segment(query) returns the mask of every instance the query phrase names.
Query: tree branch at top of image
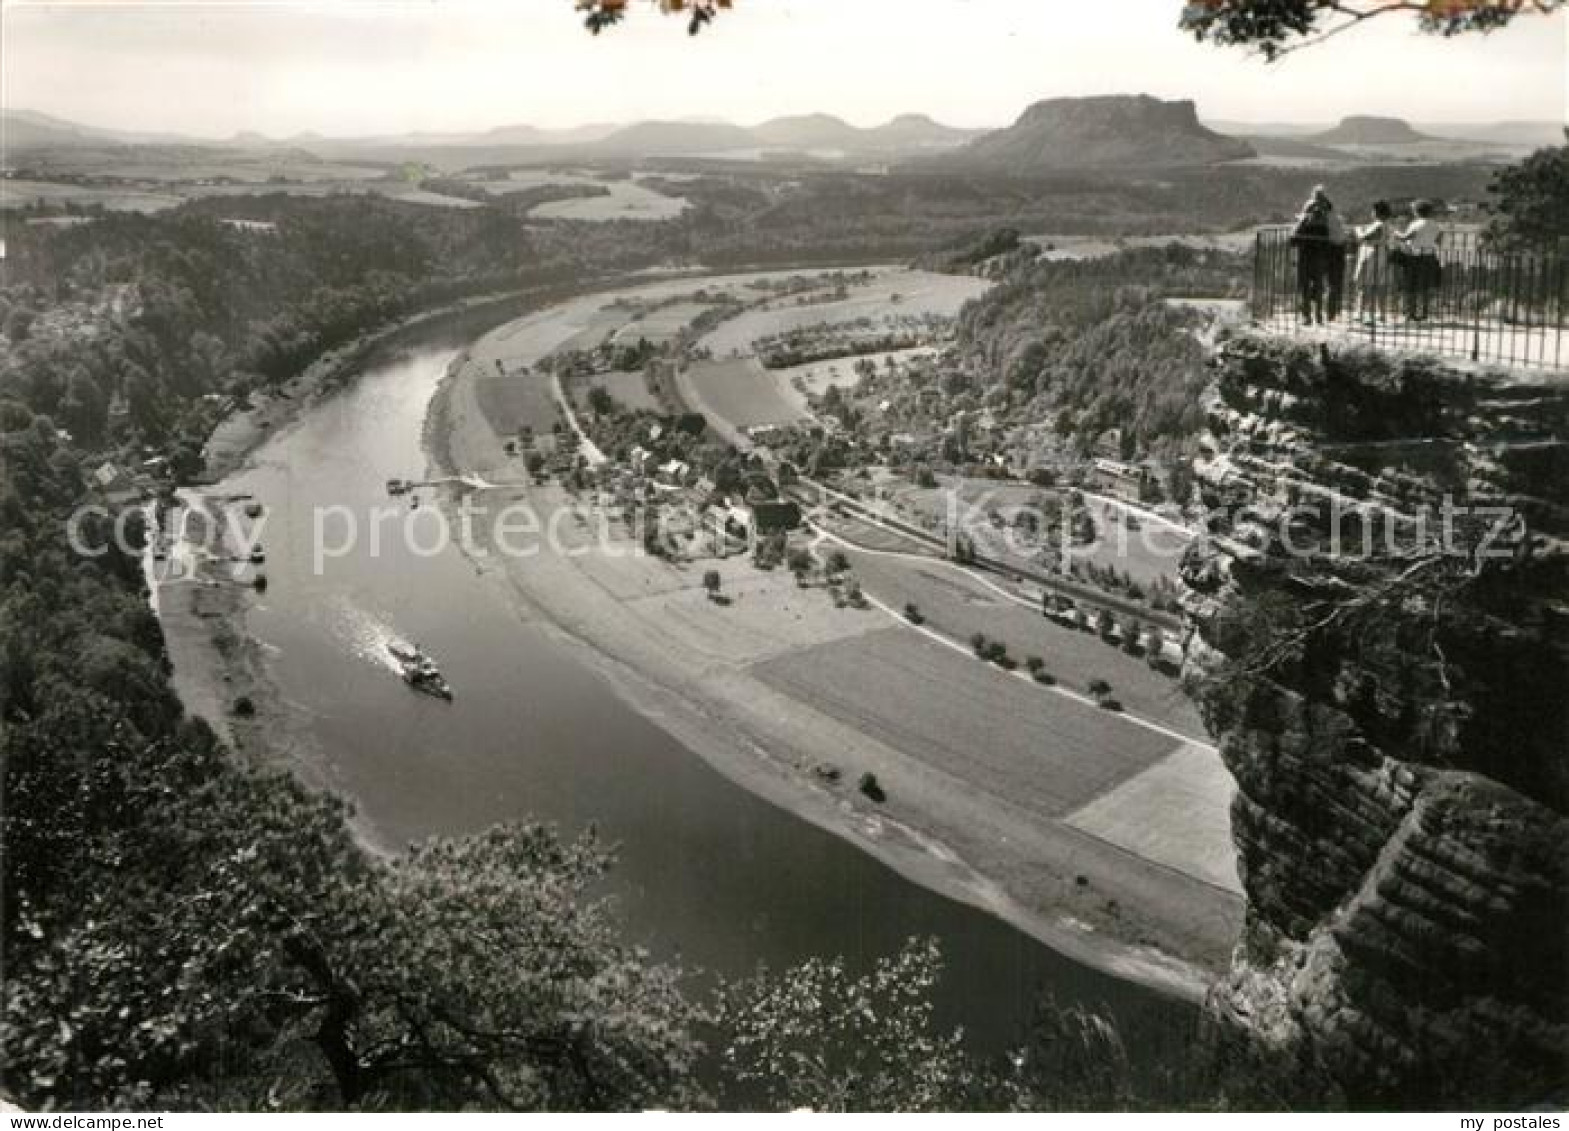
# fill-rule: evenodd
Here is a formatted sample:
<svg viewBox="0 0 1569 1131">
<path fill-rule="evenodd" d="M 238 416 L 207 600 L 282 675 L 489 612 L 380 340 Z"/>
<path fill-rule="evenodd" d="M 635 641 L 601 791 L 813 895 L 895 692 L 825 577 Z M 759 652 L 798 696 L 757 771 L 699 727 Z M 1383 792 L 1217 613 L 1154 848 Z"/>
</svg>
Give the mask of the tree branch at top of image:
<svg viewBox="0 0 1569 1131">
<path fill-rule="evenodd" d="M 1320 43 L 1378 17 L 1401 14 L 1415 17 L 1420 31 L 1445 37 L 1499 30 L 1521 15 L 1549 15 L 1563 8 L 1565 0 L 1367 0 L 1361 3 L 1344 0 L 1191 0 L 1181 12 L 1180 27 L 1201 41 L 1226 46 L 1254 47 L 1271 62 L 1288 53 Z"/>
<path fill-rule="evenodd" d="M 1446 37 L 1501 29 L 1521 15 L 1548 15 L 1563 8 L 1566 0 L 1321 0 L 1191 0 L 1182 7 L 1178 26 L 1199 40 L 1223 46 L 1253 47 L 1271 61 L 1302 48 L 1313 46 L 1378 17 L 1399 14 L 1415 17 L 1422 32 Z M 686 16 L 689 34 L 696 35 L 732 4 L 732 0 L 641 0 L 662 13 Z M 577 9 L 585 14 L 585 25 L 594 35 L 622 21 L 633 6 L 632 0 L 573 0 Z"/>
<path fill-rule="evenodd" d="M 720 11 L 731 8 L 731 0 L 644 0 L 650 6 L 657 5 L 662 14 L 681 14 L 687 17 L 689 34 L 696 35 L 715 18 Z M 585 27 L 596 36 L 605 29 L 622 21 L 631 5 L 628 0 L 573 0 L 577 9 L 585 14 Z"/>
</svg>

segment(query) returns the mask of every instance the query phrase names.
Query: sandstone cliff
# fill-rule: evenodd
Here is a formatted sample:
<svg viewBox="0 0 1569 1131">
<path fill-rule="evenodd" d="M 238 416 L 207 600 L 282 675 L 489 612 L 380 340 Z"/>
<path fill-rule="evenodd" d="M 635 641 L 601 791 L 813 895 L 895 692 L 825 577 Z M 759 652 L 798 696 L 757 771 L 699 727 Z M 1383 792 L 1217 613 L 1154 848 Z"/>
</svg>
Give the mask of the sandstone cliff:
<svg viewBox="0 0 1569 1131">
<path fill-rule="evenodd" d="M 1462 372 L 1439 365 L 1242 338 L 1222 347 L 1206 408 L 1211 431 L 1197 469 L 1206 501 L 1220 509 L 1183 566 L 1194 637 L 1187 678 L 1239 788 L 1231 816 L 1248 903 L 1247 923 L 1229 974 L 1211 993 L 1210 1015 L 1273 1053 L 1284 1102 L 1406 1106 L 1515 1105 L 1569 1096 L 1569 820 L 1569 555 L 1569 383 Z"/>
</svg>

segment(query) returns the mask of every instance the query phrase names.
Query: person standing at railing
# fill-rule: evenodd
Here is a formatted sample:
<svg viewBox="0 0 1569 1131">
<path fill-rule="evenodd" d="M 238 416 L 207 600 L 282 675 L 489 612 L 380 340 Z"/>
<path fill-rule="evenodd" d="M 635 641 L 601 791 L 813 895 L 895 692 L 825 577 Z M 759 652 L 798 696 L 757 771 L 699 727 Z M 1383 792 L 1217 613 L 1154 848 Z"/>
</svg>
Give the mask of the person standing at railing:
<svg viewBox="0 0 1569 1131">
<path fill-rule="evenodd" d="M 1408 319 L 1415 321 L 1426 320 L 1431 314 L 1431 296 L 1441 283 L 1442 269 L 1439 259 L 1439 250 L 1442 234 L 1433 218 L 1434 205 L 1424 200 L 1417 200 L 1411 206 L 1412 223 L 1399 235 L 1398 257 L 1405 291 L 1405 312 Z"/>
<path fill-rule="evenodd" d="M 1344 225 L 1335 213 L 1323 186 L 1317 186 L 1299 214 L 1290 241 L 1297 254 L 1296 260 L 1299 313 L 1304 322 L 1324 324 L 1327 297 L 1331 305 L 1331 318 L 1337 314 L 1344 270 Z M 1331 283 L 1332 269 L 1337 266 L 1339 270 Z M 1332 237 L 1338 231 L 1338 240 Z"/>
<path fill-rule="evenodd" d="M 1389 267 L 1389 248 L 1391 241 L 1392 209 L 1386 200 L 1377 200 L 1373 206 L 1373 218 L 1370 223 L 1356 227 L 1354 233 L 1358 249 L 1354 272 L 1359 317 L 1366 326 L 1374 326 L 1382 310 Z"/>
<path fill-rule="evenodd" d="M 1324 249 L 1322 268 L 1324 274 L 1325 312 L 1328 321 L 1334 322 L 1341 316 L 1345 288 L 1348 246 L 1350 234 L 1340 214 L 1336 211 L 1332 202 L 1321 187 L 1315 192 L 1326 211 L 1327 244 Z"/>
</svg>

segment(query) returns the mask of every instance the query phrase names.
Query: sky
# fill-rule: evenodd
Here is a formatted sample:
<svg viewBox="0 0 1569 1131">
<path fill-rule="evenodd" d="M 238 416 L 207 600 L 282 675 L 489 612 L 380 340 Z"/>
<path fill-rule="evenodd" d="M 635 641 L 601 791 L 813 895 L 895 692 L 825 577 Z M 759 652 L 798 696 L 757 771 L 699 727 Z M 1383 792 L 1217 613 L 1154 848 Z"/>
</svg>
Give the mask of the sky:
<svg viewBox="0 0 1569 1131">
<path fill-rule="evenodd" d="M 1388 114 L 1426 123 L 1569 118 L 1569 27 L 1563 14 L 1522 19 L 1504 32 L 1445 40 L 1418 34 L 1408 17 L 1389 15 L 1271 65 L 1247 50 L 1199 45 L 1176 28 L 1183 0 L 741 0 L 698 38 L 639 0 L 624 25 L 592 38 L 569 0 L 254 0 L 45 2 L 0 0 L 0 102 L 96 126 L 225 137 L 241 131 L 359 136 L 422 130 L 477 130 L 519 122 L 551 127 L 660 118 L 722 118 L 748 125 L 778 115 L 823 111 L 869 126 L 904 112 L 923 112 L 951 125 L 994 128 L 1011 122 L 1027 104 L 1048 97 L 1132 92 L 1195 100 L 1205 120 L 1329 122 L 1349 113 Z"/>
</svg>

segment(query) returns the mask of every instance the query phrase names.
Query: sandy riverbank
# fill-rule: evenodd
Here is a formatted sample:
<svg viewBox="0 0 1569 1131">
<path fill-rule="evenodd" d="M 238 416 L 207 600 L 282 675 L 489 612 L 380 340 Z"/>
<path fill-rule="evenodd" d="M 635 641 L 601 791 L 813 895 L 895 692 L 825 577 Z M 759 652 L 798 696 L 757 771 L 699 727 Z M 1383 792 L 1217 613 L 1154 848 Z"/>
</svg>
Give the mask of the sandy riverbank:
<svg viewBox="0 0 1569 1131">
<path fill-rule="evenodd" d="M 182 567 L 172 574 L 168 563 L 151 562 L 149 572 L 176 691 L 190 713 L 205 720 L 245 758 L 290 764 L 315 784 L 317 759 L 300 754 L 309 741 L 302 722 L 284 701 L 269 669 L 269 658 L 247 625 L 247 616 L 259 597 L 251 582 L 258 571 L 236 566 L 222 552 L 214 557 L 187 549 L 170 554 Z M 263 444 L 289 431 L 310 410 L 321 405 L 381 357 L 435 334 L 473 335 L 515 316 L 525 304 L 538 300 L 534 291 L 478 296 L 422 312 L 386 326 L 324 354 L 275 391 L 254 395 L 249 410 L 232 412 L 215 428 L 206 445 L 205 485 L 181 492 L 186 505 L 211 524 L 203 537 L 212 545 L 234 551 L 244 513 L 224 504 L 220 484 L 243 471 Z M 235 710 L 242 701 L 250 704 L 247 712 Z"/>
<path fill-rule="evenodd" d="M 503 555 L 481 534 L 473 562 L 532 622 L 547 624 L 651 719 L 741 786 L 855 843 L 917 882 L 987 909 L 1080 962 L 1193 999 L 1225 963 L 1241 916 L 1236 896 L 1120 850 L 982 787 L 968 774 L 959 751 L 947 766 L 912 756 L 886 734 L 796 695 L 769 672 L 780 663 L 825 647 L 889 647 L 901 654 L 933 650 L 918 661 L 940 680 L 951 671 L 956 679 L 990 678 L 977 664 L 930 645 L 882 610 L 837 610 L 822 589 L 800 590 L 785 571 L 762 572 L 737 558 L 718 564 L 731 604 L 722 608 L 706 600 L 700 578 L 713 561 L 681 566 L 638 555 L 623 532 L 606 549 L 594 541 L 602 516 L 557 485 L 528 486 L 503 445 L 519 420 L 497 427 L 493 367 L 498 356 L 525 381 L 549 379 L 521 373 L 520 362 L 532 367 L 561 335 L 536 316 L 486 337 L 445 378 L 427 415 L 426 450 L 440 474 L 475 473 L 503 488 L 485 492 L 478 504 L 493 510 L 524 501 L 542 518 L 565 513 L 559 544 L 524 558 Z M 1016 680 L 986 685 L 1002 713 L 1036 709 Z M 861 772 L 874 772 L 888 791 L 886 804 L 872 804 L 854 786 Z M 513 411 L 531 403 L 522 390 L 504 402 Z M 843 772 L 837 782 L 823 775 L 828 766 Z"/>
<path fill-rule="evenodd" d="M 324 785 L 305 725 L 285 701 L 270 671 L 270 660 L 246 621 L 258 598 L 248 575 L 237 576 L 229 561 L 189 554 L 187 574 L 173 581 L 163 563 L 146 563 L 177 692 L 190 713 L 205 720 L 243 756 L 270 763 L 287 764 L 315 784 Z M 478 296 L 414 314 L 328 352 L 275 391 L 255 395 L 248 410 L 229 413 L 206 442 L 204 485 L 188 491 L 190 503 L 199 508 L 222 493 L 222 484 L 244 470 L 266 442 L 290 431 L 309 410 L 320 406 L 380 358 L 439 337 L 456 345 L 475 339 L 528 309 L 560 304 L 584 308 L 585 325 L 556 334 L 562 319 L 552 320 L 553 335 L 540 349 L 557 348 L 579 329 L 590 328 L 600 300 L 573 297 L 617 286 L 640 287 L 651 292 L 681 292 L 693 271 L 652 271 Z M 221 544 L 230 538 L 227 522 L 240 520 L 215 505 L 211 539 Z M 790 273 L 763 271 L 735 277 L 740 282 Z M 251 704 L 248 713 L 234 709 L 243 700 Z M 445 430 L 427 430 L 427 442 Z"/>
</svg>

